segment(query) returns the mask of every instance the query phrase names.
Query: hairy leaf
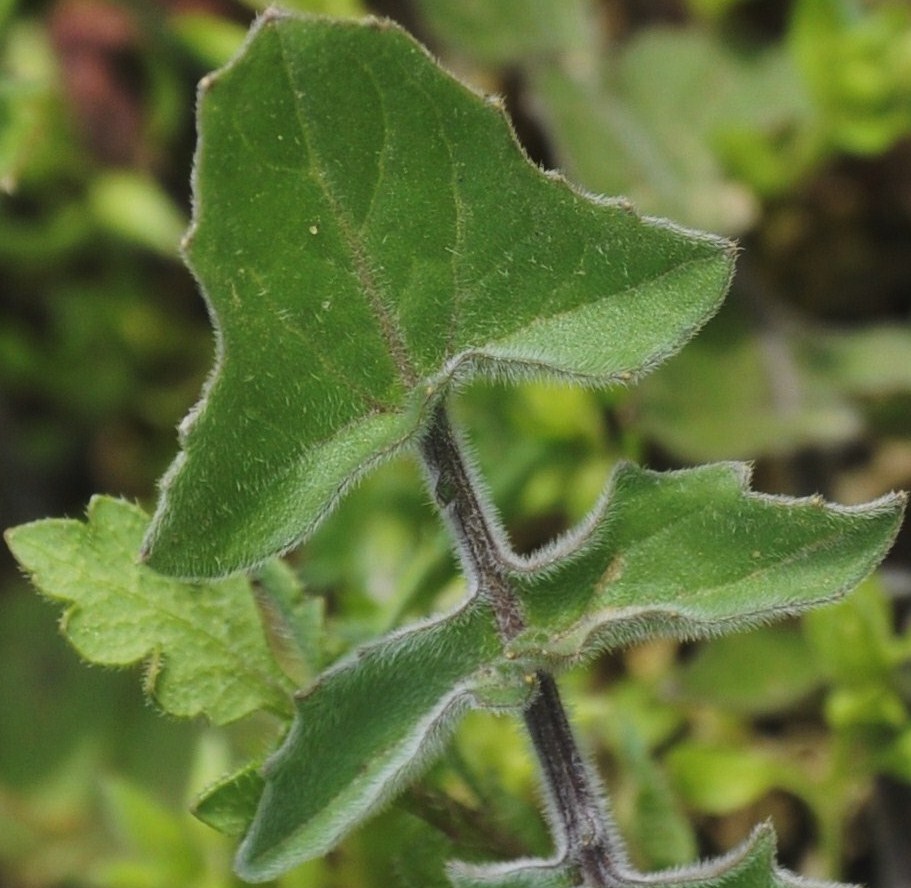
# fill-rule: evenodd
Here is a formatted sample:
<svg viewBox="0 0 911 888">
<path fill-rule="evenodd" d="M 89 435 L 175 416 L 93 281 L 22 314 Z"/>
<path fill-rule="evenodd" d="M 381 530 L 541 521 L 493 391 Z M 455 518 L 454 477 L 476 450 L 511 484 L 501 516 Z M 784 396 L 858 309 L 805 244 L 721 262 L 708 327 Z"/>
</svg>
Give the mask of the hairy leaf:
<svg viewBox="0 0 911 888">
<path fill-rule="evenodd" d="M 555 664 L 659 635 L 688 638 L 718 635 L 792 615 L 833 600 L 853 588 L 881 560 L 900 524 L 905 497 L 893 494 L 866 506 L 848 508 L 824 504 L 821 498 L 794 500 L 748 492 L 749 471 L 744 464 L 722 463 L 679 472 L 657 473 L 626 464 L 617 469 L 601 502 L 585 527 L 534 558 L 515 580 L 524 591 L 530 628 L 516 640 L 514 651 L 524 656 L 552 658 Z"/>
<path fill-rule="evenodd" d="M 475 702 L 477 689 L 490 682 L 501 651 L 492 620 L 485 607 L 473 604 L 433 623 L 421 625 L 359 650 L 319 678 L 311 688 L 298 697 L 295 722 L 283 745 L 264 769 L 265 787 L 255 819 L 239 850 L 236 869 L 243 878 L 257 882 L 272 878 L 298 863 L 326 853 L 350 830 L 403 788 L 427 765 L 460 716 Z"/>
<path fill-rule="evenodd" d="M 837 888 L 831 884 L 804 879 L 780 869 L 775 865 L 775 834 L 770 825 L 759 826 L 746 842 L 726 856 L 702 864 L 646 875 L 635 871 L 619 860 L 615 864 L 610 884 L 616 888 L 635 888 L 646 884 L 655 888 Z M 477 867 L 454 864 L 450 871 L 450 878 L 455 888 L 582 888 L 582 883 L 570 861 L 525 860 L 512 864 Z"/>
<path fill-rule="evenodd" d="M 756 829 L 748 841 L 726 856 L 702 864 L 645 875 L 637 872 L 619 860 L 615 863 L 610 884 L 615 888 L 635 888 L 646 885 L 656 888 L 837 888 L 832 884 L 802 879 L 778 868 L 774 861 L 775 837 L 771 826 L 765 825 Z M 452 867 L 450 877 L 455 888 L 581 888 L 582 882 L 569 861 L 521 861 L 514 864 L 474 867 L 457 864 Z"/>
<path fill-rule="evenodd" d="M 259 20 L 241 55 L 201 85 L 194 224 L 186 243 L 186 255 L 203 288 L 218 332 L 217 362 L 203 398 L 181 427 L 182 451 L 163 481 L 163 496 L 144 549 L 151 566 L 179 576 L 215 576 L 250 566 L 307 536 L 349 487 L 373 466 L 414 442 L 435 402 L 451 384 L 477 375 L 549 377 L 600 385 L 623 382 L 650 369 L 680 347 L 717 307 L 732 271 L 730 244 L 637 216 L 626 204 L 581 194 L 556 174 L 544 174 L 525 158 L 498 103 L 485 100 L 442 71 L 410 37 L 390 22 L 334 22 L 269 12 Z"/>
<path fill-rule="evenodd" d="M 63 630 L 76 649 L 90 662 L 119 667 L 145 661 L 147 690 L 165 710 L 179 716 L 207 715 L 215 723 L 226 723 L 262 707 L 287 714 L 290 702 L 285 681 L 269 654 L 247 581 L 237 578 L 200 586 L 164 578 L 136 561 L 136 553 L 149 519 L 136 505 L 98 495 L 90 501 L 87 523 L 66 519 L 40 520 L 6 532 L 7 544 L 41 593 L 68 605 L 62 621 Z"/>
</svg>

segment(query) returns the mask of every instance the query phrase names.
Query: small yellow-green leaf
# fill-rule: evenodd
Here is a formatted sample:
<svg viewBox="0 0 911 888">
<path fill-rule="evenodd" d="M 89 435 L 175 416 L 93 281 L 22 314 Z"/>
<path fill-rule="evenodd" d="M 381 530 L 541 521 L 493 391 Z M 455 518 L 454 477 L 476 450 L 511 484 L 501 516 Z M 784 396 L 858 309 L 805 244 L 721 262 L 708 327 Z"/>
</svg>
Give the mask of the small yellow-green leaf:
<svg viewBox="0 0 911 888">
<path fill-rule="evenodd" d="M 282 559 L 272 559 L 260 568 L 254 578 L 253 593 L 260 615 L 268 645 L 276 662 L 297 687 L 305 686 L 316 677 L 323 662 L 322 637 L 324 618 L 324 602 L 321 597 L 307 597 L 293 569 Z"/>
<path fill-rule="evenodd" d="M 827 679 L 834 684 L 854 688 L 861 686 L 886 686 L 894 667 L 905 658 L 903 651 L 899 650 L 893 631 L 893 609 L 880 582 L 872 576 L 848 599 L 835 606 L 807 615 L 803 623 L 803 633 L 819 667 Z"/>
<path fill-rule="evenodd" d="M 204 714 L 217 723 L 229 722 L 260 708 L 287 714 L 290 702 L 285 680 L 270 657 L 247 581 L 241 577 L 204 585 L 189 584 L 160 576 L 137 561 L 136 553 L 149 519 L 136 505 L 99 495 L 89 505 L 86 521 L 47 518 L 6 531 L 8 545 L 41 594 L 67 605 L 61 625 L 72 645 L 89 661 L 113 667 L 145 662 L 147 689 L 163 709 L 181 717 Z"/>
</svg>

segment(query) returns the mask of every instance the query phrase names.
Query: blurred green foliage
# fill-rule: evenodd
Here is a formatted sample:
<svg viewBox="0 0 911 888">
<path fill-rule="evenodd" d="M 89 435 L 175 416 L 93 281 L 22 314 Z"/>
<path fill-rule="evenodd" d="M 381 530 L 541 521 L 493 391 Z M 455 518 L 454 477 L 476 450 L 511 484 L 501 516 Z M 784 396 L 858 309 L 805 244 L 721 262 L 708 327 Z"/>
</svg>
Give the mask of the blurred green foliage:
<svg viewBox="0 0 911 888">
<path fill-rule="evenodd" d="M 911 13 L 904 2 L 693 0 L 643 5 L 615 0 L 370 3 L 300 1 L 291 6 L 353 16 L 371 10 L 401 15 L 448 65 L 484 89 L 505 93 L 521 138 L 536 161 L 560 166 L 585 189 L 626 194 L 645 211 L 742 237 L 743 258 L 731 305 L 678 357 L 637 389 L 604 394 L 536 387 L 470 387 L 456 405 L 518 549 L 527 552 L 578 520 L 593 503 L 613 462 L 627 456 L 661 468 L 711 458 L 755 458 L 759 483 L 771 491 L 861 501 L 911 481 L 911 199 Z M 154 482 L 174 450 L 173 426 L 193 400 L 210 359 L 212 336 L 192 282 L 176 256 L 188 209 L 194 81 L 236 50 L 259 3 L 74 0 L 34 3 L 5 1 L 0 12 L 0 525 L 78 510 L 99 490 L 152 500 Z M 774 816 L 786 864 L 809 874 L 874 881 L 894 850 L 870 826 L 877 781 L 888 777 L 911 793 L 911 581 L 908 540 L 901 537 L 888 570 L 843 604 L 792 625 L 685 649 L 664 642 L 629 651 L 565 682 L 580 728 L 614 788 L 618 817 L 641 866 L 666 866 L 729 847 L 761 816 Z M 83 668 L 55 635 L 52 615 L 3 562 L 0 619 L 0 883 L 20 887 L 236 885 L 229 868 L 233 844 L 186 814 L 188 800 L 243 759 L 267 749 L 273 726 L 254 720 L 223 731 L 162 719 L 139 699 L 138 676 Z M 490 715 L 468 718 L 450 754 L 389 816 L 366 826 L 333 857 L 293 872 L 280 885 L 304 888 L 445 884 L 416 848 L 458 846 L 458 856 L 546 852 L 530 759 Z M 319 643 L 323 663 L 376 634 L 452 602 L 460 593 L 451 555 L 409 463 L 395 462 L 369 479 L 290 562 L 325 621 Z"/>
</svg>

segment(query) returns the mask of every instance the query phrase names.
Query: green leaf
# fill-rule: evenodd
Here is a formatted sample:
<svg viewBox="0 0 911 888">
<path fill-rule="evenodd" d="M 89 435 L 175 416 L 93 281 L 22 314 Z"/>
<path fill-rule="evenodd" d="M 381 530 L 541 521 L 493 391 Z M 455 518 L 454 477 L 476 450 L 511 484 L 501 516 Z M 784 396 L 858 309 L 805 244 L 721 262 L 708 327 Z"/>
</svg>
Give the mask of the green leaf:
<svg viewBox="0 0 911 888">
<path fill-rule="evenodd" d="M 0 46 L 0 62 L 4 75 L 0 83 L 0 192 L 11 193 L 16 190 L 21 176 L 27 172 L 36 155 L 40 157 L 43 142 L 49 141 L 53 112 L 52 96 L 55 71 L 54 53 L 43 30 L 36 24 L 24 17 L 7 25 L 2 22 L 2 4 L 0 4 L 0 32 L 3 36 Z"/>
<path fill-rule="evenodd" d="M 231 64 L 202 82 L 195 182 L 196 210 L 185 253 L 205 292 L 218 333 L 217 363 L 204 395 L 181 428 L 182 451 L 163 481 L 163 495 L 143 551 L 154 568 L 181 576 L 218 576 L 259 562 L 308 536 L 350 486 L 375 465 L 416 442 L 434 402 L 451 386 L 475 376 L 555 378 L 602 386 L 624 382 L 650 369 L 679 348 L 717 308 L 732 271 L 732 247 L 725 242 L 636 216 L 626 204 L 582 194 L 557 175 L 541 173 L 523 154 L 498 103 L 485 100 L 440 70 L 421 47 L 390 22 L 331 22 L 270 12 L 260 19 L 243 51 Z"/>
<path fill-rule="evenodd" d="M 526 599 L 528 628 L 512 645 L 516 655 L 550 659 L 556 664 L 660 635 L 686 638 L 711 636 L 756 626 L 832 601 L 849 591 L 875 567 L 894 538 L 902 518 L 904 496 L 893 494 L 868 505 L 851 508 L 827 505 L 819 497 L 795 500 L 748 492 L 749 469 L 744 464 L 722 463 L 679 472 L 659 473 L 624 464 L 616 470 L 603 499 L 585 527 L 532 558 L 515 577 Z"/>
<path fill-rule="evenodd" d="M 204 714 L 217 723 L 229 722 L 260 708 L 287 714 L 289 702 L 284 679 L 270 657 L 246 579 L 237 578 L 206 585 L 195 585 L 164 578 L 136 561 L 136 553 L 149 518 L 135 505 L 98 495 L 89 502 L 87 523 L 66 519 L 47 519 L 8 530 L 5 536 L 10 549 L 43 595 L 68 604 L 61 625 L 70 642 L 89 662 L 121 667 L 146 661 L 146 688 L 164 710 L 182 717 Z"/>
<path fill-rule="evenodd" d="M 631 723 L 621 724 L 619 731 L 619 761 L 621 765 L 623 785 L 618 794 L 618 818 L 622 815 L 621 805 L 626 808 L 626 830 L 634 858 L 642 861 L 650 868 L 664 868 L 687 863 L 696 856 L 697 846 L 694 828 L 685 815 L 666 775 L 650 755 L 643 738 Z"/>
<path fill-rule="evenodd" d="M 646 884 L 655 888 L 837 888 L 833 884 L 804 879 L 779 869 L 774 862 L 775 838 L 773 829 L 768 824 L 758 827 L 747 841 L 728 855 L 703 864 L 644 875 L 633 870 L 620 861 L 616 862 L 610 884 L 616 888 L 637 888 Z M 582 884 L 570 863 L 565 861 L 524 861 L 518 864 L 480 868 L 454 866 L 449 875 L 455 888 L 581 888 Z"/>
<path fill-rule="evenodd" d="M 249 764 L 239 771 L 223 778 L 203 792 L 193 805 L 193 813 L 199 820 L 226 835 L 238 836 L 246 831 L 253 819 L 264 787 L 264 783 L 258 764 Z"/>
<path fill-rule="evenodd" d="M 903 3 L 884 3 L 870 7 L 842 0 L 799 0 L 794 4 L 788 34 L 789 47 L 816 105 L 822 131 L 828 142 L 837 149 L 862 155 L 883 154 L 897 141 L 911 132 L 911 90 L 907 73 L 908 43 L 911 38 L 911 15 Z"/>
<path fill-rule="evenodd" d="M 893 608 L 880 583 L 873 577 L 862 585 L 854 595 L 834 607 L 821 610 L 806 617 L 802 628 L 809 646 L 819 667 L 830 681 L 836 684 L 854 688 L 866 685 L 881 687 L 887 684 L 894 668 L 906 658 L 905 652 L 899 651 L 893 633 Z"/>
<path fill-rule="evenodd" d="M 770 323 L 751 324 L 746 313 L 730 302 L 689 347 L 641 384 L 635 392 L 638 427 L 674 454 L 690 461 L 786 454 L 807 446 L 836 444 L 858 438 L 864 426 L 858 400 L 908 392 L 911 388 L 911 362 L 905 360 L 911 349 L 911 330 L 901 325 L 873 326 L 840 332 L 804 322 L 783 323 L 773 316 Z"/>
<path fill-rule="evenodd" d="M 768 823 L 757 828 L 746 842 L 724 857 L 691 867 L 649 876 L 647 884 L 656 888 L 837 888 L 834 884 L 799 877 L 778 868 L 775 863 L 775 832 Z M 643 884 L 642 876 L 634 873 L 628 881 L 625 875 L 617 881 L 618 888 L 632 888 Z"/>
<path fill-rule="evenodd" d="M 891 324 L 887 325 L 873 325 L 841 332 L 813 331 L 807 337 L 808 359 L 813 362 L 820 373 L 828 374 L 836 384 L 852 395 L 874 397 L 911 391 L 911 363 L 906 359 L 911 350 L 911 329 L 906 325 Z"/>
<path fill-rule="evenodd" d="M 475 691 L 486 684 L 500 684 L 505 680 L 492 674 L 501 653 L 494 625 L 486 606 L 473 604 L 433 623 L 418 626 L 361 649 L 321 676 L 310 689 L 298 697 L 295 722 L 282 746 L 264 769 L 265 787 L 255 819 L 238 852 L 237 870 L 241 877 L 255 882 L 272 878 L 296 864 L 327 852 L 349 831 L 397 793 L 427 765 L 462 713 L 476 703 Z"/>
<path fill-rule="evenodd" d="M 112 171 L 95 176 L 91 183 L 87 197 L 87 207 L 99 226 L 114 235 L 170 258 L 176 256 L 181 236 L 186 224 L 186 218 L 163 189 L 152 177 L 134 172 Z"/>
<path fill-rule="evenodd" d="M 210 13 L 196 12 L 181 12 L 172 16 L 169 21 L 169 30 L 198 60 L 210 67 L 222 65 L 235 55 L 242 44 L 246 34 L 245 28 L 237 23 Z"/>
<path fill-rule="evenodd" d="M 295 572 L 287 563 L 279 559 L 271 559 L 257 573 L 253 587 L 254 596 L 270 651 L 278 664 L 296 687 L 305 686 L 316 677 L 322 664 L 323 656 L 324 602 L 322 598 L 306 596 Z"/>
</svg>

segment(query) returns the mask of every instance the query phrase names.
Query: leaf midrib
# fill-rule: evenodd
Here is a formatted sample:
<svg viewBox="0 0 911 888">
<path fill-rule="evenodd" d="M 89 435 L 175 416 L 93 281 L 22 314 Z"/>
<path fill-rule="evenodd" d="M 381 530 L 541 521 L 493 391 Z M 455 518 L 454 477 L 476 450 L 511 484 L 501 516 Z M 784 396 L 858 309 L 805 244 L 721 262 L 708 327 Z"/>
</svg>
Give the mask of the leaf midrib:
<svg viewBox="0 0 911 888">
<path fill-rule="evenodd" d="M 310 174 L 322 192 L 330 207 L 340 234 L 350 255 L 352 267 L 368 306 L 374 318 L 389 355 L 403 384 L 410 389 L 417 385 L 419 377 L 411 361 L 405 342 L 405 338 L 396 318 L 389 308 L 376 271 L 370 263 L 367 249 L 352 220 L 334 191 L 323 159 L 313 144 L 308 125 L 302 114 L 301 103 L 297 97 L 303 94 L 293 81 L 286 42 L 282 31 L 276 31 L 283 64 L 282 69 L 289 90 L 294 98 L 295 118 L 310 159 Z M 374 80 L 372 73 L 366 66 L 361 67 L 370 80 Z M 387 132 L 384 127 L 384 141 Z"/>
</svg>

